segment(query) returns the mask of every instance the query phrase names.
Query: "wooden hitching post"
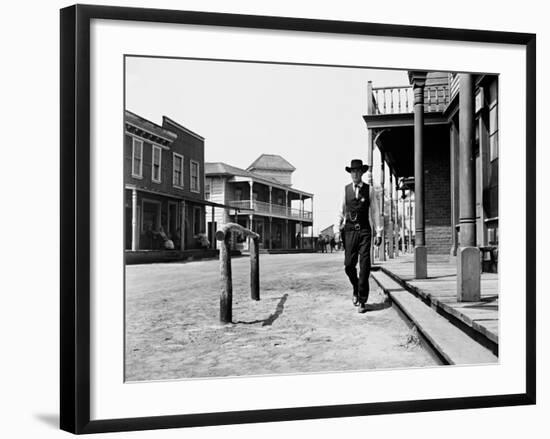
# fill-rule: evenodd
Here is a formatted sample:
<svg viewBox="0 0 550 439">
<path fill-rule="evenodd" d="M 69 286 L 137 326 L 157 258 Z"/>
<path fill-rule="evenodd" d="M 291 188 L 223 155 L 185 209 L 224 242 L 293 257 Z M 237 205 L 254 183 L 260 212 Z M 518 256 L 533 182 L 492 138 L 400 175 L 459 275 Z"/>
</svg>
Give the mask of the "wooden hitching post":
<svg viewBox="0 0 550 439">
<path fill-rule="evenodd" d="M 231 233 L 236 232 L 245 237 L 250 237 L 251 275 L 251 296 L 253 300 L 260 300 L 259 285 L 259 245 L 260 235 L 235 223 L 229 223 L 224 225 L 216 232 L 215 237 L 218 241 L 221 241 L 220 250 L 220 264 L 221 284 L 220 307 L 220 320 L 225 323 L 232 323 L 232 278 L 230 248 L 230 241 Z"/>
<path fill-rule="evenodd" d="M 221 284 L 220 307 L 220 320 L 225 323 L 230 323 L 232 320 L 232 277 L 230 251 L 230 233 L 225 233 L 220 246 L 220 264 Z"/>
<path fill-rule="evenodd" d="M 260 300 L 260 290 L 259 267 L 259 238 L 251 238 L 250 240 L 251 244 L 250 257 L 251 280 L 250 278 L 251 286 L 251 300 Z"/>
</svg>

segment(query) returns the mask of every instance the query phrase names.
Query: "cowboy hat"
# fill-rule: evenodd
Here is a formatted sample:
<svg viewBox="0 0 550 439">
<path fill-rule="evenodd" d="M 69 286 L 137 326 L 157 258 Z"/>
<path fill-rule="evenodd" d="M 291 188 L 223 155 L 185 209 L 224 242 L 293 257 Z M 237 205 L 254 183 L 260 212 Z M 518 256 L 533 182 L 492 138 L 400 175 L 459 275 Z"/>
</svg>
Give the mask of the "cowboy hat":
<svg viewBox="0 0 550 439">
<path fill-rule="evenodd" d="M 355 159 L 351 160 L 351 166 L 349 167 L 346 166 L 345 169 L 349 174 L 353 170 L 360 169 L 363 173 L 367 171 L 369 167 L 368 165 L 364 165 L 361 159 Z"/>
</svg>

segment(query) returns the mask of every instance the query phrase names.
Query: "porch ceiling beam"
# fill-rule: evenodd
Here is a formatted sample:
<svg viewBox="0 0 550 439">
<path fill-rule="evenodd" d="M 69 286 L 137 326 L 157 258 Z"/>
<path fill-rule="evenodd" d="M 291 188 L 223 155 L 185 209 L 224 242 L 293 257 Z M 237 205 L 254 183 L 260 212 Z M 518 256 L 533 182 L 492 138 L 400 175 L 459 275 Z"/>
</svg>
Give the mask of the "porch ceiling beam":
<svg viewBox="0 0 550 439">
<path fill-rule="evenodd" d="M 414 127 L 414 119 L 413 114 L 380 114 L 378 115 L 364 115 L 363 118 L 369 129 L 378 129 L 398 127 Z M 448 124 L 447 118 L 440 112 L 434 112 L 432 113 L 425 113 L 424 125 L 443 125 Z"/>
</svg>

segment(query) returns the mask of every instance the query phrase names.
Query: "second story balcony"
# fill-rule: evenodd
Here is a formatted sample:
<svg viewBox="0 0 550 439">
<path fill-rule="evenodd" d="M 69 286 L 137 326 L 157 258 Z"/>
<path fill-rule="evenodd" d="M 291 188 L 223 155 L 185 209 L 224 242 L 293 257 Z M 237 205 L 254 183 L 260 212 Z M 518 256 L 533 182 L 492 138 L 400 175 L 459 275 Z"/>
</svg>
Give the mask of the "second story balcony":
<svg viewBox="0 0 550 439">
<path fill-rule="evenodd" d="M 405 85 L 403 86 L 381 87 L 373 87 L 369 86 L 368 97 L 371 101 L 368 106 L 368 115 L 405 114 L 413 112 L 414 101 L 412 85 Z M 424 109 L 425 113 L 443 112 L 449 103 L 450 97 L 455 75 L 447 73 L 441 73 L 433 72 L 429 76 L 424 89 Z"/>
<path fill-rule="evenodd" d="M 245 210 L 252 210 L 254 214 L 290 219 L 301 221 L 312 221 L 312 212 L 292 207 L 279 204 L 253 200 L 236 200 L 230 201 L 227 204 L 233 207 Z"/>
</svg>

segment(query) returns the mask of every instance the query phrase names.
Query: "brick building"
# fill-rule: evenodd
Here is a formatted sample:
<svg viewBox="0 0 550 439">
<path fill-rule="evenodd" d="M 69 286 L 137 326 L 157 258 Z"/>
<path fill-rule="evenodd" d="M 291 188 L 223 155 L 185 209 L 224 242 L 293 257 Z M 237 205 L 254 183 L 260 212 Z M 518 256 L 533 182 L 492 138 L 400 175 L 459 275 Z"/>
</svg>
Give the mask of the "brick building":
<svg viewBox="0 0 550 439">
<path fill-rule="evenodd" d="M 379 149 L 382 160 L 382 177 L 387 168 L 390 174 L 390 187 L 382 188 L 389 197 L 391 205 L 389 223 L 385 233 L 390 235 L 388 254 L 392 257 L 396 247 L 395 232 L 400 208 L 405 219 L 410 214 L 407 202 L 415 191 L 416 246 L 425 247 L 427 254 L 448 254 L 456 257 L 461 247 L 470 246 L 470 241 L 488 257 L 494 256 L 498 250 L 498 75 L 473 75 L 436 72 L 409 72 L 410 85 L 399 87 L 373 87 L 369 81 L 367 114 L 363 117 L 369 130 L 371 158 L 374 145 Z M 418 193 L 419 184 L 423 192 Z M 403 204 L 399 208 L 399 198 Z"/>
<path fill-rule="evenodd" d="M 223 163 L 205 163 L 205 169 L 207 193 L 206 199 L 214 203 L 232 206 L 233 211 L 217 209 L 215 213 L 208 209 L 207 216 L 210 221 L 209 226 L 214 223 L 214 230 L 220 223 L 235 222 L 260 234 L 261 239 L 260 244 L 262 248 L 270 250 L 279 250 L 300 249 L 311 245 L 311 239 L 304 240 L 306 234 L 311 236 L 313 228 L 313 194 L 292 187 L 291 177 L 295 168 L 282 157 L 277 155 L 263 154 L 250 165 L 246 170 Z M 236 244 L 243 249 L 247 249 L 247 242 Z M 306 199 L 311 206 L 311 210 L 305 210 Z"/>
<path fill-rule="evenodd" d="M 160 126 L 129 111 L 125 111 L 124 161 L 125 207 L 125 249 L 129 251 L 148 250 L 164 250 L 170 248 L 165 240 L 172 241 L 175 250 L 188 250 L 201 249 L 202 245 L 196 237 L 198 233 L 206 233 L 205 214 L 205 207 L 208 203 L 204 198 L 204 138 L 165 116 Z"/>
</svg>

